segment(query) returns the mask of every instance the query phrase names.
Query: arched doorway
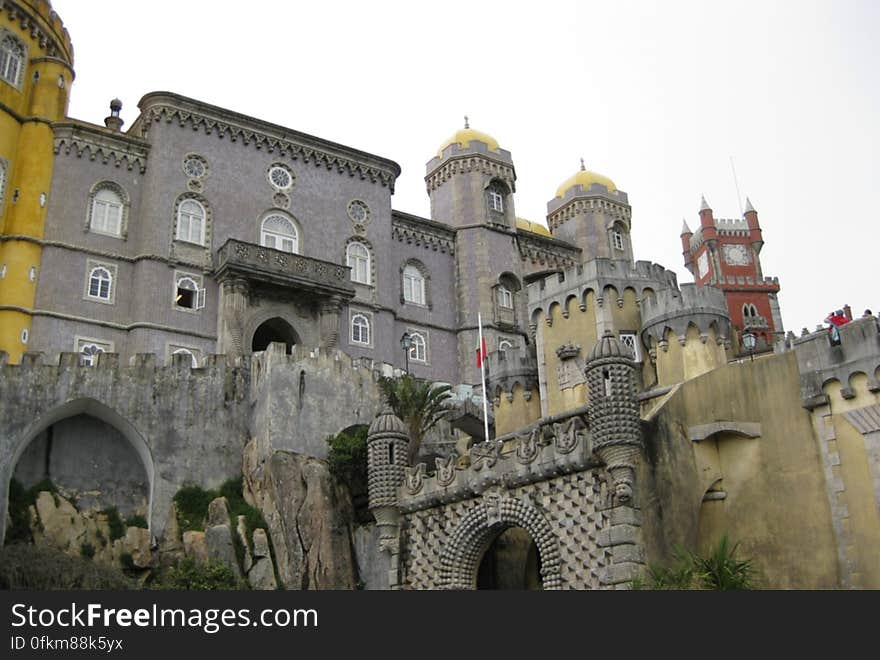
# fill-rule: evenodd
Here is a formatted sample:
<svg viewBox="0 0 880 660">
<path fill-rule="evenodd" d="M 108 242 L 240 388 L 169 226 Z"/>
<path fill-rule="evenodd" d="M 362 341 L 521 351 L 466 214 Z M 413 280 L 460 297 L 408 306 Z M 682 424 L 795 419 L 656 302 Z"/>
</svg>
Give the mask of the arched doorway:
<svg viewBox="0 0 880 660">
<path fill-rule="evenodd" d="M 286 321 L 278 316 L 265 321 L 258 326 L 254 333 L 251 344 L 251 348 L 253 352 L 265 351 L 268 347 L 270 343 L 277 342 L 285 344 L 287 354 L 291 354 L 293 346 L 300 342 L 297 334 L 291 325 Z"/>
<path fill-rule="evenodd" d="M 0 521 L 5 526 L 10 485 L 13 478 L 27 488 L 48 479 L 81 510 L 102 510 L 115 507 L 121 516 L 144 515 L 151 530 L 155 469 L 151 451 L 141 434 L 125 419 L 109 407 L 93 399 L 84 398 L 67 402 L 39 417 L 15 443 L 2 488 L 6 496 Z"/>
<path fill-rule="evenodd" d="M 508 590 L 542 590 L 540 573 L 541 563 L 537 545 L 525 529 L 521 527 L 510 527 L 500 532 L 492 541 L 481 559 L 477 573 L 477 589 Z"/>
<path fill-rule="evenodd" d="M 555 533 L 541 512 L 529 504 L 501 495 L 484 496 L 483 500 L 465 516 L 450 536 L 441 557 L 439 587 L 449 589 L 474 589 L 481 585 L 498 589 L 497 577 L 492 578 L 491 563 L 499 560 L 498 549 L 502 550 L 501 561 L 522 564 L 523 585 L 527 583 L 528 566 L 531 560 L 536 580 L 545 591 L 563 589 L 559 543 Z M 534 560 L 528 558 L 531 541 L 536 544 Z M 487 564 L 480 576 L 480 566 L 485 559 Z M 505 537 L 504 533 L 512 528 L 517 529 Z M 501 546 L 492 547 L 501 538 Z M 492 552 L 486 560 L 487 550 Z"/>
</svg>

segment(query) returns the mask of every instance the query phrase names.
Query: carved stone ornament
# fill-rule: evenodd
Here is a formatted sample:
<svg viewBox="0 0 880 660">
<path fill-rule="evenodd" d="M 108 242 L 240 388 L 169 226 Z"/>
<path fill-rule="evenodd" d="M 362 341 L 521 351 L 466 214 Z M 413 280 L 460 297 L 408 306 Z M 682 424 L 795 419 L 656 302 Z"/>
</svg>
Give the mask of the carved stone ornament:
<svg viewBox="0 0 880 660">
<path fill-rule="evenodd" d="M 556 432 L 555 436 L 556 442 L 555 446 L 558 453 L 567 454 L 575 450 L 583 436 L 586 426 L 580 416 L 574 416 L 565 424 L 554 424 Z"/>
<path fill-rule="evenodd" d="M 525 465 L 532 463 L 537 457 L 539 450 L 535 430 L 531 433 L 520 436 L 517 442 L 515 452 L 516 458 L 519 463 Z"/>
<path fill-rule="evenodd" d="M 567 343 L 560 346 L 556 349 L 556 353 L 559 359 L 564 361 L 576 358 L 580 354 L 581 350 L 580 346 L 569 341 Z"/>
<path fill-rule="evenodd" d="M 499 454 L 499 447 L 497 442 L 489 442 L 477 443 L 472 446 L 470 452 L 472 469 L 479 472 L 483 467 L 492 468 L 498 460 Z"/>
<path fill-rule="evenodd" d="M 455 479 L 456 468 L 458 456 L 454 454 L 447 459 L 439 457 L 435 457 L 436 471 L 436 480 L 439 486 L 449 486 Z"/>
<path fill-rule="evenodd" d="M 494 487 L 487 490 L 483 496 L 483 502 L 486 513 L 486 523 L 489 528 L 501 522 L 501 504 L 504 493 L 502 489 L 498 487 Z"/>
<path fill-rule="evenodd" d="M 418 493 L 422 490 L 425 474 L 425 463 L 419 463 L 416 467 L 405 467 L 405 483 L 407 491 L 410 495 L 414 495 Z"/>
</svg>

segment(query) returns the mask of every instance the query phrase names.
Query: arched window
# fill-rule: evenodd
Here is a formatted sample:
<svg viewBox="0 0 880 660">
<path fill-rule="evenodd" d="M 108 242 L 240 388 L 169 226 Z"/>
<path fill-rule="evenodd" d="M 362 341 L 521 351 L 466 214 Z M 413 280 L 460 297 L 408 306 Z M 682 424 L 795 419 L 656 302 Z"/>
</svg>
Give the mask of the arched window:
<svg viewBox="0 0 880 660">
<path fill-rule="evenodd" d="M 410 334 L 412 345 L 410 349 L 409 357 L 410 361 L 423 362 L 427 361 L 426 339 L 419 333 L 415 332 Z"/>
<path fill-rule="evenodd" d="M 185 348 L 178 348 L 172 352 L 172 356 L 175 355 L 188 355 L 191 361 L 191 366 L 194 368 L 198 366 L 197 360 L 193 352 Z"/>
<path fill-rule="evenodd" d="M 752 318 L 758 316 L 757 308 L 753 304 L 747 303 L 743 305 L 743 318 Z"/>
<path fill-rule="evenodd" d="M 504 213 L 504 198 L 505 190 L 500 183 L 492 183 L 487 190 L 487 197 L 488 207 L 491 212 Z"/>
<path fill-rule="evenodd" d="M 499 308 L 513 309 L 513 292 L 504 285 L 500 285 L 497 290 Z"/>
<path fill-rule="evenodd" d="M 12 85 L 16 87 L 20 86 L 24 70 L 25 56 L 25 46 L 16 38 L 12 34 L 6 33 L 0 41 L 0 78 Z"/>
<path fill-rule="evenodd" d="M 185 199 L 179 204 L 177 222 L 177 240 L 204 245 L 206 211 L 203 205 L 195 199 Z"/>
<path fill-rule="evenodd" d="M 205 289 L 199 286 L 200 283 L 193 276 L 185 274 L 176 274 L 176 291 L 174 305 L 179 308 L 195 311 L 202 309 L 205 305 L 206 294 Z"/>
<path fill-rule="evenodd" d="M 275 213 L 268 216 L 263 220 L 261 227 L 261 245 L 285 252 L 294 253 L 298 253 L 298 238 L 296 229 L 292 221 L 283 215 Z"/>
<path fill-rule="evenodd" d="M 370 327 L 369 320 L 364 314 L 356 314 L 352 316 L 351 325 L 351 342 L 357 344 L 370 345 Z"/>
<path fill-rule="evenodd" d="M 99 354 L 104 352 L 103 348 L 93 343 L 83 343 L 79 351 L 81 355 L 80 360 L 80 364 L 86 366 L 93 366 L 97 361 Z"/>
<path fill-rule="evenodd" d="M 512 342 L 505 339 L 499 340 L 498 349 L 499 352 L 504 352 L 508 350 L 512 349 Z"/>
<path fill-rule="evenodd" d="M 612 231 L 612 238 L 613 246 L 616 250 L 623 251 L 624 249 L 624 244 L 623 235 L 621 231 L 616 229 Z"/>
<path fill-rule="evenodd" d="M 371 284 L 370 259 L 370 254 L 369 250 L 364 244 L 357 242 L 353 242 L 348 245 L 346 252 L 347 264 L 351 269 L 351 280 L 363 284 Z"/>
<path fill-rule="evenodd" d="M 109 270 L 103 267 L 95 267 L 90 272 L 88 290 L 88 296 L 97 299 L 107 301 L 111 299 L 112 276 Z"/>
<path fill-rule="evenodd" d="M 403 296 L 404 302 L 422 305 L 425 305 L 425 280 L 422 273 L 415 265 L 409 264 L 403 269 Z"/>
<path fill-rule="evenodd" d="M 96 191 L 93 198 L 90 219 L 90 230 L 97 233 L 108 234 L 114 236 L 120 236 L 122 231 L 122 218 L 124 202 L 118 193 L 109 187 L 102 187 Z"/>
</svg>

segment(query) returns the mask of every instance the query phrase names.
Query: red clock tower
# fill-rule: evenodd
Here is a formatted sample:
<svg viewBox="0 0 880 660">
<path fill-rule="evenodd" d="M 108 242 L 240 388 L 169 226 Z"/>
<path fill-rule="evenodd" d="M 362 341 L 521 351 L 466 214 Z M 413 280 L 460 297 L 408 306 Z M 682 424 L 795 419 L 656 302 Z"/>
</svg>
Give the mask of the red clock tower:
<svg viewBox="0 0 880 660">
<path fill-rule="evenodd" d="M 685 221 L 681 235 L 685 265 L 693 275 L 698 287 L 710 285 L 724 291 L 732 325 L 737 329 L 739 338 L 746 330 L 756 335 L 758 349 L 772 347 L 776 339 L 783 337 L 784 333 L 777 297 L 780 288 L 778 278 L 764 277 L 760 261 L 760 254 L 763 244 L 762 233 L 756 211 L 748 199 L 743 219 L 715 219 L 711 209 L 703 196 L 699 214 L 700 226 L 696 233 L 692 232 Z"/>
</svg>

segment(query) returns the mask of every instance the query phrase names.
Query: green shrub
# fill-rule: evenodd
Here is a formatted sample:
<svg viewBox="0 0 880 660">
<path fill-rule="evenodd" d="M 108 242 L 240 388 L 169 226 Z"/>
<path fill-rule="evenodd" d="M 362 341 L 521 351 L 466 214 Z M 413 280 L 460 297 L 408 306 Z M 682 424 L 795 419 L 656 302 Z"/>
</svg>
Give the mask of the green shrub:
<svg viewBox="0 0 880 660">
<path fill-rule="evenodd" d="M 5 541 L 7 545 L 18 542 L 28 542 L 32 540 L 30 525 L 29 507 L 35 505 L 39 493 L 44 491 L 52 493 L 57 505 L 57 488 L 54 483 L 47 479 L 41 481 L 30 488 L 26 489 L 20 482 L 13 478 L 10 482 L 9 491 L 8 518 L 8 527 Z"/>
<path fill-rule="evenodd" d="M 120 564 L 124 570 L 129 571 L 136 571 L 137 567 L 135 566 L 132 554 L 128 553 L 122 553 L 120 556 Z"/>
<path fill-rule="evenodd" d="M 654 565 L 648 565 L 646 575 L 636 577 L 632 582 L 632 589 L 675 590 L 747 590 L 756 588 L 758 575 L 751 559 L 737 559 L 736 554 L 738 543 L 731 546 L 726 533 L 706 557 L 678 549 L 675 554 L 675 563 L 669 567 Z"/>
<path fill-rule="evenodd" d="M 197 486 L 186 486 L 176 493 L 174 500 L 177 506 L 178 522 L 182 531 L 201 531 L 204 527 L 209 504 L 219 494 L 215 491 L 207 491 Z"/>
<path fill-rule="evenodd" d="M 151 584 L 151 588 L 166 590 L 223 590 L 246 589 L 246 583 L 240 581 L 229 567 L 222 564 L 209 562 L 201 565 L 191 558 L 186 558 L 178 566 L 169 568 L 158 576 Z"/>
<path fill-rule="evenodd" d="M 342 432 L 326 439 L 329 446 L 328 461 L 331 474 L 338 480 L 348 485 L 351 492 L 361 492 L 366 490 L 367 478 L 367 442 L 368 426 L 357 426 L 348 433 Z"/>
<path fill-rule="evenodd" d="M 111 507 L 99 512 L 106 516 L 109 530 L 110 542 L 112 542 L 125 536 L 125 525 L 116 507 Z"/>
<path fill-rule="evenodd" d="M 94 546 L 87 542 L 83 542 L 81 545 L 80 552 L 81 556 L 87 559 L 92 559 L 95 554 L 95 550 Z"/>
<path fill-rule="evenodd" d="M 145 516 L 139 514 L 135 514 L 130 516 L 125 519 L 125 527 L 134 527 L 148 529 L 148 524 Z"/>
<path fill-rule="evenodd" d="M 51 548 L 35 546 L 23 543 L 5 546 L 0 552 L 0 589 L 54 590 L 63 589 L 103 589 L 116 590 L 133 588 L 134 584 L 119 571 L 99 566 L 87 559 L 69 556 L 62 552 Z"/>
</svg>

